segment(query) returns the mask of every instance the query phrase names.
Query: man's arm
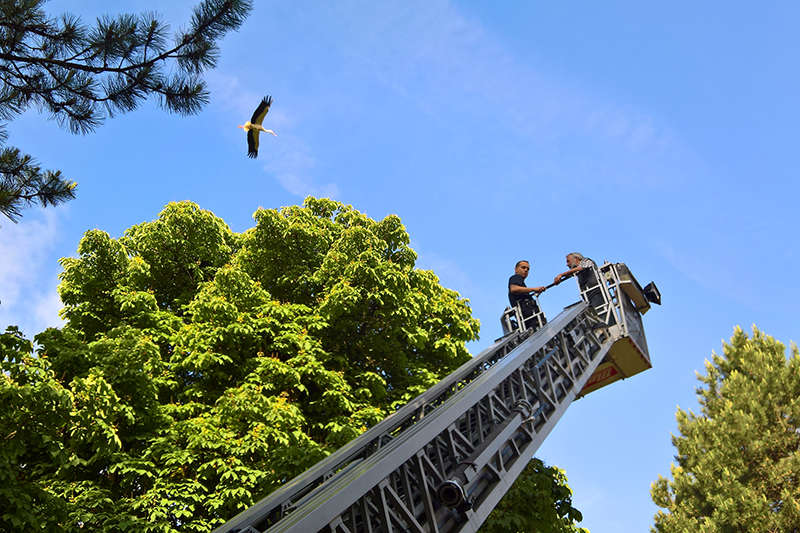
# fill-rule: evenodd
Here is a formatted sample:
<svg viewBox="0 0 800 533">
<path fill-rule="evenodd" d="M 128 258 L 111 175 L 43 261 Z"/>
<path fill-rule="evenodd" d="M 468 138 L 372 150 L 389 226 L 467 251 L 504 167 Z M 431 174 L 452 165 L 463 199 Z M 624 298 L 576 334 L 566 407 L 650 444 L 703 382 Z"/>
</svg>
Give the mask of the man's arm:
<svg viewBox="0 0 800 533">
<path fill-rule="evenodd" d="M 525 287 L 517 285 L 509 285 L 509 291 L 512 293 L 527 293 L 534 292 L 537 294 L 539 294 L 545 290 L 545 286 L 535 287 Z"/>
<path fill-rule="evenodd" d="M 572 276 L 576 273 L 584 269 L 584 267 L 580 266 L 576 266 L 569 270 L 559 274 L 554 278 L 554 283 L 558 284 L 562 281 Z"/>
</svg>

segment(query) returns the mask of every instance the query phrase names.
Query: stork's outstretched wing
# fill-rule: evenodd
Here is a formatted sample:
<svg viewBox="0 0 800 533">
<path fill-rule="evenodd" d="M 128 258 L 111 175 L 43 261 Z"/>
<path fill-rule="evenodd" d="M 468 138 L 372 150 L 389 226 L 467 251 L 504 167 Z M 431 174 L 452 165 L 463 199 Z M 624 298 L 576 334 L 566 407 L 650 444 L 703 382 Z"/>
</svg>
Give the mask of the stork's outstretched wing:
<svg viewBox="0 0 800 533">
<path fill-rule="evenodd" d="M 247 132 L 248 150 L 248 157 L 252 158 L 256 158 L 258 154 L 259 138 L 259 130 L 251 129 Z"/>
<path fill-rule="evenodd" d="M 250 122 L 253 124 L 262 124 L 265 117 L 268 112 L 272 102 L 271 96 L 266 96 L 268 97 L 263 98 L 261 102 L 253 114 Z"/>
</svg>

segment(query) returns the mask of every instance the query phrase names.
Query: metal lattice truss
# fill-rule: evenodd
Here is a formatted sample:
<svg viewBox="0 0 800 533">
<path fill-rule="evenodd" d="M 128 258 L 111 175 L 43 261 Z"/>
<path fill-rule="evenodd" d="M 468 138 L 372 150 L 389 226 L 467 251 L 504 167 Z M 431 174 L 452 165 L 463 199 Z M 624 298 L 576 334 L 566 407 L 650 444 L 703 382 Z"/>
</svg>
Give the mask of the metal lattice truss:
<svg viewBox="0 0 800 533">
<path fill-rule="evenodd" d="M 476 531 L 525 466 L 599 364 L 616 338 L 603 331 L 600 339 L 592 331 L 600 323 L 595 312 L 584 303 L 570 307 L 533 334 L 524 331 L 503 338 L 435 386 L 343 448 L 217 530 L 236 531 L 371 533 Z"/>
<path fill-rule="evenodd" d="M 605 263 L 599 267 L 591 267 L 598 284 L 584 288 L 579 288 L 582 300 L 589 301 L 591 292 L 599 290 L 603 297 L 603 303 L 594 309 L 604 323 L 609 324 L 612 335 L 631 337 L 636 343 L 639 349 L 648 355 L 647 344 L 644 333 L 641 315 L 649 308 L 649 304 L 642 299 L 640 308 L 630 297 L 632 292 L 624 290 L 636 285 L 635 292 L 641 293 L 642 289 L 630 273 L 626 265 L 619 263 Z"/>
</svg>

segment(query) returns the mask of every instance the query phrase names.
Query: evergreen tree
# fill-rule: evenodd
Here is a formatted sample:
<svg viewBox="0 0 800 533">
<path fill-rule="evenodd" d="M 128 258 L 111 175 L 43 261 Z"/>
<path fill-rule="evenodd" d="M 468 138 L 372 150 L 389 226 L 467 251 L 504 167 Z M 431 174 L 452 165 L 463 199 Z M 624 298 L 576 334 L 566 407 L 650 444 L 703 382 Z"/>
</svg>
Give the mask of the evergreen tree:
<svg viewBox="0 0 800 533">
<path fill-rule="evenodd" d="M 11 120 L 32 106 L 47 114 L 74 133 L 90 133 L 108 117 L 132 110 L 149 95 L 158 95 L 161 106 L 168 111 L 183 114 L 196 113 L 209 99 L 200 74 L 215 65 L 218 56 L 217 41 L 226 33 L 239 27 L 251 9 L 251 0 L 204 0 L 195 8 L 189 29 L 178 33 L 170 40 L 166 24 L 151 14 L 137 16 L 126 14 L 98 19 L 94 27 L 86 27 L 77 17 L 67 14 L 54 18 L 47 17 L 42 7 L 44 0 L 0 0 L 0 120 Z M 74 197 L 75 183 L 63 177 L 60 171 L 43 171 L 31 156 L 14 147 L 6 146 L 7 132 L 0 126 L 0 211 L 11 220 L 17 221 L 24 207 L 37 202 L 44 206 L 57 204 Z"/>
<path fill-rule="evenodd" d="M 666 511 L 657 512 L 652 530 L 657 533 L 686 532 L 746 532 L 795 533 L 800 531 L 800 354 L 794 345 L 788 358 L 784 346 L 754 327 L 751 339 L 737 326 L 729 344 L 724 345 L 723 356 L 712 354 L 712 361 L 706 361 L 706 375 L 698 377 L 703 385 L 697 389 L 701 411 L 699 415 L 679 409 L 677 413 L 679 436 L 672 436 L 677 451 L 676 462 L 671 468 L 672 481 L 661 477 L 652 485 L 652 500 Z"/>
</svg>

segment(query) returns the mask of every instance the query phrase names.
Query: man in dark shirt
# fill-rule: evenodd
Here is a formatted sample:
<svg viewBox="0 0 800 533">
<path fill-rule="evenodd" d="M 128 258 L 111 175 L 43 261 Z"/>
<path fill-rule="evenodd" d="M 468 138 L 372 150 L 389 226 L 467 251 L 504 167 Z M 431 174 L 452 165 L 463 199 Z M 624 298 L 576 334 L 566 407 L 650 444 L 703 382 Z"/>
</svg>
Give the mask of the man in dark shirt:
<svg viewBox="0 0 800 533">
<path fill-rule="evenodd" d="M 534 293 L 539 294 L 545 290 L 544 286 L 526 288 L 524 279 L 528 276 L 530 269 L 530 265 L 528 261 L 522 260 L 516 263 L 515 268 L 515 274 L 509 278 L 508 287 L 508 294 L 509 302 L 512 307 L 519 305 L 522 312 L 523 319 L 533 315 L 539 311 L 538 306 L 532 297 L 530 293 Z"/>
</svg>

